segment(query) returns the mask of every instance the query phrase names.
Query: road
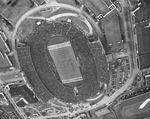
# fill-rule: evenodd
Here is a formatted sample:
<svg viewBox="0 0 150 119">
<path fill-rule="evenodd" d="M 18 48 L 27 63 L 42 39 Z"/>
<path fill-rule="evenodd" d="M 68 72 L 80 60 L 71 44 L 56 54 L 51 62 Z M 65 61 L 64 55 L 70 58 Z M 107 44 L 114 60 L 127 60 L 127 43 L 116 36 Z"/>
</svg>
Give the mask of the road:
<svg viewBox="0 0 150 119">
<path fill-rule="evenodd" d="M 20 18 L 16 24 L 14 31 L 12 35 L 12 48 L 16 61 L 19 62 L 17 55 L 15 42 L 16 38 L 17 31 L 22 22 L 30 15 L 34 13 L 43 9 L 45 9 L 51 7 L 57 7 L 55 6 L 60 7 L 70 9 L 75 11 L 81 15 L 85 16 L 85 18 L 87 18 L 93 23 L 95 22 L 88 14 L 83 11 L 80 11 L 82 10 L 73 6 L 61 3 L 58 3 L 54 1 L 52 1 L 51 4 L 46 4 L 36 7 L 31 10 L 27 12 Z M 96 24 L 94 29 L 98 30 L 99 34 L 100 32 L 100 31 L 98 27 L 98 25 L 97 27 Z M 20 66 L 18 62 L 18 66 L 20 69 Z"/>
<path fill-rule="evenodd" d="M 101 38 L 101 32 L 97 24 L 99 24 L 93 20 L 89 15 L 80 9 L 70 5 L 59 3 L 52 1 L 51 4 L 48 4 L 44 5 L 34 8 L 26 13 L 19 19 L 17 23 L 14 31 L 12 37 L 12 44 L 15 55 L 16 53 L 15 46 L 15 39 L 17 32 L 18 28 L 25 19 L 30 15 L 40 10 L 47 8 L 56 6 L 70 9 L 75 11 L 80 14 L 82 14 L 87 20 L 88 18 L 89 23 L 92 25 L 99 35 Z M 104 105 L 107 104 L 111 103 L 113 101 L 127 89 L 132 83 L 138 71 L 137 64 L 136 66 L 136 61 L 134 52 L 131 52 L 130 49 L 129 44 L 127 44 L 128 46 L 128 51 L 129 60 L 131 65 L 130 68 L 131 68 L 130 73 L 131 74 L 130 77 L 125 84 L 125 85 L 115 92 L 111 97 L 105 96 L 101 101 L 94 105 L 90 107 L 84 108 L 86 109 L 80 110 L 83 112 L 89 110 L 91 110 Z M 134 39 L 133 38 L 128 36 L 128 30 L 132 31 L 132 23 L 131 18 L 127 19 L 131 21 L 126 21 L 126 17 L 131 17 L 131 12 L 129 11 L 130 16 L 125 16 L 125 12 L 123 19 L 124 20 L 125 32 L 126 37 L 127 41 L 132 41 L 132 43 Z M 122 6 L 123 10 L 126 10 L 127 7 L 129 7 L 129 3 L 128 5 L 127 0 L 122 0 Z M 79 112 L 80 111 L 77 111 L 72 113 L 70 112 L 62 114 L 61 114 L 58 116 L 64 116 L 69 114 L 72 115 Z M 40 119 L 44 118 L 48 118 L 48 116 L 46 117 L 40 117 Z M 57 117 L 58 115 L 53 115 L 52 117 Z M 132 32 L 131 32 L 130 36 L 134 35 L 132 33 Z M 56 14 L 55 18 L 59 17 Z M 134 57 L 133 59 L 131 56 L 131 54 Z M 16 58 L 17 59 L 18 59 L 17 56 L 16 54 Z M 130 24 L 130 28 L 129 26 Z M 133 65 L 135 66 L 132 66 Z"/>
<path fill-rule="evenodd" d="M 70 16 L 76 17 L 82 21 L 85 22 L 89 29 L 89 33 L 87 34 L 93 34 L 93 29 L 91 25 L 87 20 L 87 19 L 82 16 L 78 15 L 80 14 L 70 13 L 60 13 L 62 14 L 58 14 L 53 16 L 49 18 L 39 17 L 34 17 L 30 16 L 26 18 L 31 19 L 37 19 L 42 20 L 53 21 L 61 17 Z"/>
<path fill-rule="evenodd" d="M 19 111 L 19 113 L 22 118 L 23 119 L 27 119 L 27 117 L 21 108 L 18 107 L 15 102 L 12 98 L 10 94 L 8 89 L 6 88 L 4 88 L 3 92 L 4 92 L 10 102 L 13 106 L 18 113 Z M 0 85 L 3 85 L 3 82 L 0 78 Z"/>
<path fill-rule="evenodd" d="M 65 8 L 76 11 L 78 13 L 85 17 L 94 27 L 97 32 L 102 35 L 100 30 L 98 26 L 97 27 L 98 22 L 95 22 L 86 12 L 82 11 L 82 9 L 77 8 L 73 6 L 61 3 L 58 3 L 54 1 L 52 1 L 51 4 L 45 4 L 32 9 L 33 10 L 31 10 L 27 12 L 20 18 L 16 24 L 14 31 L 12 35 L 12 47 L 15 52 L 15 39 L 17 32 L 18 29 L 22 22 L 30 15 L 34 13 L 43 9 L 45 9 L 51 7 L 60 7 Z M 85 22 L 87 22 L 86 20 Z M 88 22 L 87 24 L 89 24 Z M 90 26 L 91 28 L 91 25 Z"/>
</svg>

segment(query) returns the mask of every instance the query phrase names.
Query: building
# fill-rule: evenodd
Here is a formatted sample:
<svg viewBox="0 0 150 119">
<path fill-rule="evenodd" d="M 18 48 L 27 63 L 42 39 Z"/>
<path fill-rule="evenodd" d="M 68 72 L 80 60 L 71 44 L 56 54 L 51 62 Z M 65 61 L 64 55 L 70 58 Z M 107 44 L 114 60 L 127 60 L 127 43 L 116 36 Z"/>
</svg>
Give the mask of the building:
<svg viewBox="0 0 150 119">
<path fill-rule="evenodd" d="M 136 24 L 137 36 L 138 53 L 139 55 L 139 63 L 140 69 L 150 68 L 150 61 L 149 63 L 150 59 L 150 39 L 149 41 L 150 37 L 150 30 L 149 21 L 147 21 L 140 23 Z"/>
</svg>

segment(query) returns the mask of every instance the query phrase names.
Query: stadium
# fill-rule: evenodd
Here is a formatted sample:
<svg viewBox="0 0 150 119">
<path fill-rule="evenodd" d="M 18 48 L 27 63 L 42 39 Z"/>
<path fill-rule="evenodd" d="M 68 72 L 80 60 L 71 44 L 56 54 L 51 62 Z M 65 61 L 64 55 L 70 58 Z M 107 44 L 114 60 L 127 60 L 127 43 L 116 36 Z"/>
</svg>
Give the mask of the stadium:
<svg viewBox="0 0 150 119">
<path fill-rule="evenodd" d="M 35 29 L 32 32 L 28 37 L 23 46 L 17 46 L 17 53 L 21 69 L 25 72 L 27 78 L 33 87 L 36 94 L 42 101 L 46 102 L 55 97 L 63 102 L 74 103 L 80 102 L 93 97 L 99 92 L 103 92 L 103 88 L 99 85 L 108 83 L 108 75 L 107 64 L 105 56 L 102 51 L 101 43 L 97 42 L 98 38 L 93 36 L 94 37 L 87 37 L 83 30 L 75 25 L 73 22 L 61 21 L 63 22 L 49 22 L 45 21 Z"/>
<path fill-rule="evenodd" d="M 124 119 L 128 118 L 143 119 L 147 119 L 150 115 L 149 95 L 150 87 L 150 37 L 149 33 L 150 29 L 150 5 L 148 0 L 61 0 L 1 0 L 0 5 L 0 78 L 0 119 L 12 118 L 19 119 L 78 119 Z"/>
</svg>

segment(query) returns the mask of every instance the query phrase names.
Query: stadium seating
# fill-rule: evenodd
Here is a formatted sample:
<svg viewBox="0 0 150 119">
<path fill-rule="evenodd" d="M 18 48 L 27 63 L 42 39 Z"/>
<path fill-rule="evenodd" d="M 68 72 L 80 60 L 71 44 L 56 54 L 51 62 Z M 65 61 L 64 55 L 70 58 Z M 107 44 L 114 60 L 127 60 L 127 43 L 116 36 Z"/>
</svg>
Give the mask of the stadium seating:
<svg viewBox="0 0 150 119">
<path fill-rule="evenodd" d="M 71 24 L 66 22 L 63 23 L 62 31 L 62 35 L 65 36 L 66 36 L 67 33 L 71 26 Z"/>
<path fill-rule="evenodd" d="M 55 27 L 53 23 L 44 23 L 42 27 L 44 26 L 44 29 L 48 31 L 47 32 L 49 33 L 49 38 L 53 35 L 55 35 L 56 31 Z M 44 32 L 43 31 L 43 33 L 44 33 Z"/>
<path fill-rule="evenodd" d="M 55 34 L 61 35 L 62 33 L 62 27 L 63 27 L 62 23 L 55 23 L 54 27 L 55 25 L 55 32 L 56 30 Z"/>
<path fill-rule="evenodd" d="M 94 56 L 95 64 L 98 64 L 96 65 L 97 71 L 97 80 L 104 83 L 108 83 L 109 82 L 108 78 L 109 80 L 109 76 L 107 68 L 106 69 L 107 64 L 106 60 L 105 55 L 104 55 L 99 52 L 102 52 L 102 49 L 99 43 L 89 43 L 89 46 L 92 52 L 93 58 Z"/>
<path fill-rule="evenodd" d="M 34 90 L 38 97 L 42 99 L 45 103 L 46 102 L 50 99 L 54 97 L 53 96 L 45 87 L 41 81 L 41 80 L 38 75 L 36 71 L 32 62 L 32 60 L 30 54 L 30 48 L 28 47 L 18 47 L 17 50 L 18 57 L 19 59 L 20 65 L 22 69 L 25 73 L 27 77 L 27 78 L 31 84 L 34 88 Z"/>
<path fill-rule="evenodd" d="M 26 74 L 29 80 L 35 89 L 35 91 L 39 96 L 43 95 L 44 96 L 40 99 L 45 98 L 45 101 L 48 101 L 49 98 L 55 97 L 65 102 L 76 103 L 79 101 L 81 101 L 93 96 L 97 93 L 100 87 L 98 81 L 101 81 L 101 77 L 103 81 L 105 78 L 99 75 L 106 72 L 100 69 L 105 67 L 103 66 L 98 67 L 95 63 L 97 64 L 104 63 L 103 58 L 105 60 L 100 53 L 102 49 L 98 46 L 95 45 L 91 46 L 89 45 L 87 37 L 84 34 L 81 29 L 77 28 L 74 24 L 65 22 L 61 23 L 47 23 L 45 22 L 35 30 L 34 30 L 28 38 L 27 42 L 25 43 L 29 46 L 25 47 L 17 48 L 19 60 L 22 69 Z M 76 96 L 74 94 L 73 87 L 68 86 L 61 83 L 61 80 L 54 63 L 52 58 L 48 50 L 47 46 L 60 42 L 61 38 L 67 38 L 62 41 L 65 42 L 66 39 L 69 41 L 70 41 L 76 57 L 78 57 L 81 66 L 79 67 L 83 78 L 82 84 L 77 87 L 80 95 Z M 96 79 L 98 78 L 99 80 Z"/>
<path fill-rule="evenodd" d="M 92 58 L 92 54 L 88 46 L 86 37 L 85 36 L 81 37 L 80 37 L 76 39 L 72 39 L 71 43 L 73 44 L 71 45 L 76 47 L 76 49 L 74 49 L 75 54 L 76 54 L 80 53 L 82 60 L 81 58 L 82 66 L 80 66 L 84 68 L 80 68 L 84 70 L 83 71 L 81 70 L 83 78 L 84 78 L 84 81 L 82 86 L 78 87 L 79 93 L 80 94 L 85 97 L 90 97 L 90 96 L 95 94 L 98 91 L 99 85 L 98 81 L 97 83 L 96 69 L 93 57 Z"/>
<path fill-rule="evenodd" d="M 82 30 L 80 30 L 76 27 L 72 25 L 66 35 L 67 38 L 71 40 L 72 39 L 77 39 L 75 38 L 83 36 L 83 32 L 80 31 Z"/>
<path fill-rule="evenodd" d="M 49 91 L 50 92 L 58 98 L 65 101 L 71 101 L 67 99 L 69 98 L 68 97 L 73 99 L 73 90 L 71 90 L 68 88 L 63 86 L 59 80 L 61 79 L 56 71 L 53 61 L 49 53 L 45 42 L 42 40 L 46 38 L 37 37 L 36 39 L 31 36 L 31 40 L 27 44 L 30 46 L 32 59 L 36 70 L 39 75 L 40 78 L 42 82 Z M 67 95 L 72 95 L 71 97 Z M 69 92 L 70 92 L 70 94 L 66 93 Z M 38 31 L 37 32 L 38 34 Z"/>
</svg>

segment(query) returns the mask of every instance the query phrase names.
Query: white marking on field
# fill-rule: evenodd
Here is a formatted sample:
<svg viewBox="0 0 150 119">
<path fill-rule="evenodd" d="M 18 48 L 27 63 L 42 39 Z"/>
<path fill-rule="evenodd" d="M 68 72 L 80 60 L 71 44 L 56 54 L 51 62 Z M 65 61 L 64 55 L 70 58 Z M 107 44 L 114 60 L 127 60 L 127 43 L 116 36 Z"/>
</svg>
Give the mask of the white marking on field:
<svg viewBox="0 0 150 119">
<path fill-rule="evenodd" d="M 64 84 L 69 83 L 75 82 L 83 80 L 83 78 L 81 77 L 76 77 L 78 78 L 74 78 L 63 80 L 62 81 Z"/>
<path fill-rule="evenodd" d="M 53 45 L 48 46 L 49 51 L 50 50 L 53 50 L 65 47 L 71 46 L 71 45 L 70 41 L 66 42 Z"/>
</svg>

